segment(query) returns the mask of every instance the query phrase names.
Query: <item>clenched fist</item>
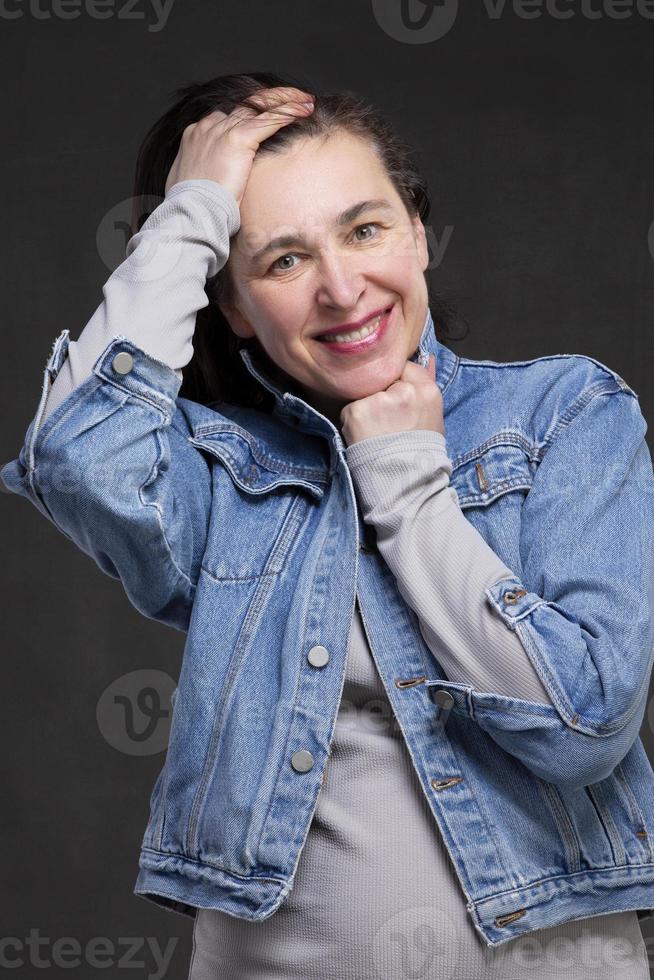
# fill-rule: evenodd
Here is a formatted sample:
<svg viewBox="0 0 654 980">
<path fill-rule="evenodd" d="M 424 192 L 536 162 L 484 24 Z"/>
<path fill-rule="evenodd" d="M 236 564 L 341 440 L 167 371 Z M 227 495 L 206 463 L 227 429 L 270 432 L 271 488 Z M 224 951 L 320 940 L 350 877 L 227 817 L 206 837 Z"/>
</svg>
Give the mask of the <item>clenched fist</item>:
<svg viewBox="0 0 654 980">
<path fill-rule="evenodd" d="M 415 429 L 432 429 L 445 436 L 442 394 L 436 382 L 436 358 L 430 353 L 428 365 L 426 369 L 411 361 L 407 361 L 401 377 L 386 389 L 349 403 L 341 411 L 342 435 L 347 445 L 378 435 Z"/>
</svg>

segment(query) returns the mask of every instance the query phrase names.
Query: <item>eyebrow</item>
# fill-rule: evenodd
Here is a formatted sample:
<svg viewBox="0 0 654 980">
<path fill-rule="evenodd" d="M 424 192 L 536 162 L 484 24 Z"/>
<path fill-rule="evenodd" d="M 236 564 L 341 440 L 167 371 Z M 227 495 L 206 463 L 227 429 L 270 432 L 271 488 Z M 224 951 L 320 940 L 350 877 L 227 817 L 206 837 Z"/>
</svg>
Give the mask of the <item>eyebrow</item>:
<svg viewBox="0 0 654 980">
<path fill-rule="evenodd" d="M 363 213 L 373 210 L 381 210 L 394 211 L 393 204 L 384 198 L 364 200 L 351 206 L 339 214 L 336 219 L 335 226 L 340 227 L 350 224 Z M 252 255 L 250 262 L 256 263 L 268 254 L 280 248 L 288 248 L 306 244 L 305 238 L 288 234 L 273 238 L 264 246 Z"/>
</svg>

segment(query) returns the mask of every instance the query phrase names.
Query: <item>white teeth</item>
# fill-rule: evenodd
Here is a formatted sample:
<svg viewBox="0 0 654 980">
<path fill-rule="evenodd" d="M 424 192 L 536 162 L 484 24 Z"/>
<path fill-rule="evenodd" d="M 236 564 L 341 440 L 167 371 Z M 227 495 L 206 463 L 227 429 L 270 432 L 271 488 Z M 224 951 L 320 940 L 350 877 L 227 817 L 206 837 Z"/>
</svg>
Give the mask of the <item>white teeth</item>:
<svg viewBox="0 0 654 980">
<path fill-rule="evenodd" d="M 384 314 L 381 314 L 364 327 L 354 331 L 347 333 L 332 334 L 327 337 L 319 337 L 324 342 L 351 342 L 365 338 L 375 332 Z"/>
</svg>

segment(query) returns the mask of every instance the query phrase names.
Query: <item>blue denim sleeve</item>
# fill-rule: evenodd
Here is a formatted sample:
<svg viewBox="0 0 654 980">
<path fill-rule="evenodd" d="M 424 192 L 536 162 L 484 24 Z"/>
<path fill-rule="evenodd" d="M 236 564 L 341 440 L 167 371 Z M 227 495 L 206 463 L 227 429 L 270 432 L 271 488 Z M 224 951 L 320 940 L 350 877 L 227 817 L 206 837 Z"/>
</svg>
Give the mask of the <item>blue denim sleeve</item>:
<svg viewBox="0 0 654 980">
<path fill-rule="evenodd" d="M 114 338 L 96 360 L 91 374 L 42 422 L 49 384 L 66 355 L 69 331 L 65 329 L 56 340 L 44 373 L 40 402 L 18 457 L 1 468 L 0 476 L 7 489 L 25 497 L 68 538 L 93 559 L 105 574 L 121 580 L 129 600 L 140 613 L 182 631 L 187 630 L 208 527 L 211 502 L 210 470 L 202 455 L 188 442 L 183 415 L 175 406 L 181 380 L 171 367 L 147 354 L 123 335 Z"/>
<path fill-rule="evenodd" d="M 509 631 L 515 631 L 537 665 L 554 706 L 536 706 L 520 699 L 466 690 L 470 714 L 502 746 L 542 778 L 565 787 L 580 787 L 606 778 L 637 740 L 646 709 L 654 646 L 654 481 L 651 458 L 645 438 L 647 427 L 636 395 L 630 388 L 603 390 L 596 387 L 578 399 L 583 406 L 558 428 L 539 466 L 523 507 L 520 544 L 522 563 L 521 577 L 506 577 L 484 591 L 488 600 Z"/>
</svg>

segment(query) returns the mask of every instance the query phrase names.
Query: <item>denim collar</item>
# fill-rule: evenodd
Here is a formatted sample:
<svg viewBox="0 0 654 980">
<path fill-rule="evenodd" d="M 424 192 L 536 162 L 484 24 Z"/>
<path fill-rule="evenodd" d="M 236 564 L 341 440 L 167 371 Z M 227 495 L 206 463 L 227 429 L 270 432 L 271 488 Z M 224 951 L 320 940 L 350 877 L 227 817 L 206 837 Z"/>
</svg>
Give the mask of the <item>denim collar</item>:
<svg viewBox="0 0 654 980">
<path fill-rule="evenodd" d="M 270 370 L 264 363 L 256 350 L 241 348 L 239 353 L 249 373 L 266 389 L 273 394 L 275 401 L 273 413 L 289 424 L 307 431 L 325 434 L 326 427 L 333 432 L 338 432 L 331 422 L 303 399 L 288 389 L 293 386 L 293 379 L 281 372 L 279 377 L 274 377 Z M 437 339 L 431 311 L 428 306 L 422 333 L 417 348 L 410 360 L 426 368 L 430 352 L 436 355 L 437 382 L 443 394 L 455 375 L 460 357 Z"/>
</svg>

